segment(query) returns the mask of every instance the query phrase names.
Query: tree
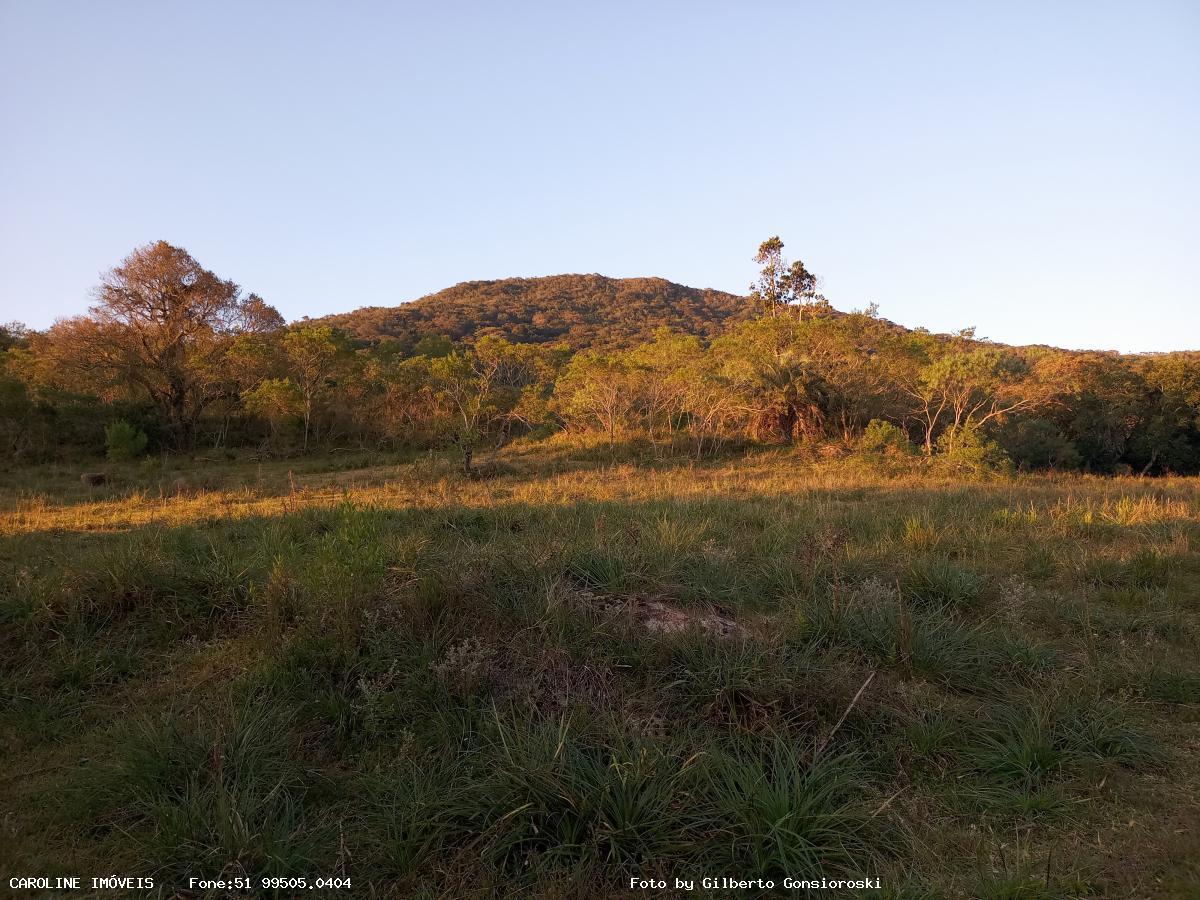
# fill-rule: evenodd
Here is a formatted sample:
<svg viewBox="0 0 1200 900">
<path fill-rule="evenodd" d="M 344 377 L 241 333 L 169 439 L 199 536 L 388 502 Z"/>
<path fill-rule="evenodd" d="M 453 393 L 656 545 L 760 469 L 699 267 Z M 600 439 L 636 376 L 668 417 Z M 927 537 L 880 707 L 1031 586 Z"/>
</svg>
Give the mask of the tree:
<svg viewBox="0 0 1200 900">
<path fill-rule="evenodd" d="M 412 348 L 412 356 L 423 356 L 431 359 L 449 356 L 454 350 L 454 342 L 444 335 L 429 333 L 422 336 Z"/>
<path fill-rule="evenodd" d="M 277 444 L 281 425 L 289 419 L 302 416 L 303 406 L 300 393 L 289 379 L 269 378 L 262 381 L 242 397 L 247 410 L 265 420 L 270 428 L 270 444 Z"/>
<path fill-rule="evenodd" d="M 0 325 L 0 354 L 12 348 L 23 348 L 27 346 L 29 341 L 29 329 L 22 323 L 14 321 Z"/>
<path fill-rule="evenodd" d="M 341 332 L 326 326 L 302 325 L 287 332 L 282 340 L 287 375 L 299 394 L 304 435 L 303 442 L 304 451 L 308 449 L 314 411 L 318 403 L 336 383 L 336 377 L 352 357 L 352 351 L 346 336 Z"/>
<path fill-rule="evenodd" d="M 999 423 L 1010 414 L 1033 407 L 1047 399 L 1041 383 L 1030 378 L 1031 367 L 1017 354 L 994 347 L 972 347 L 968 331 L 948 343 L 926 334 L 913 333 L 906 342 L 910 355 L 910 365 L 901 377 L 901 387 L 911 402 L 910 417 L 922 429 L 924 453 L 931 456 L 936 444 L 949 452 L 954 451 L 960 435 L 977 432 L 988 423 Z"/>
<path fill-rule="evenodd" d="M 364 388 L 362 405 L 359 411 L 368 418 L 372 430 L 379 439 L 394 446 L 432 446 L 443 440 L 452 427 L 451 413 L 447 401 L 435 390 L 430 358 L 419 356 L 408 359 L 387 347 L 380 353 L 378 346 L 368 353 L 362 376 Z"/>
<path fill-rule="evenodd" d="M 1200 353 L 1179 353 L 1160 357 L 1147 357 L 1138 367 L 1145 386 L 1145 410 L 1142 423 L 1131 435 L 1126 460 L 1144 475 L 1156 469 L 1161 472 L 1195 471 L 1200 465 Z"/>
<path fill-rule="evenodd" d="M 1127 361 L 1113 353 L 1057 353 L 1046 361 L 1044 380 L 1053 387 L 1052 408 L 1056 422 L 1078 451 L 1083 467 L 1088 470 L 1106 472 L 1128 462 L 1125 458 L 1131 440 L 1145 421 L 1147 412 L 1147 385 L 1137 372 L 1132 370 Z"/>
<path fill-rule="evenodd" d="M 18 457 L 29 450 L 39 430 L 35 428 L 36 410 L 24 380 L 20 376 L 21 364 L 28 361 L 28 353 L 17 349 L 15 345 L 0 353 L 0 455 Z M 0 329 L 0 336 L 4 333 L 4 329 Z"/>
<path fill-rule="evenodd" d="M 473 454 L 483 437 L 499 422 L 502 429 L 531 387 L 538 384 L 544 371 L 546 353 L 536 348 L 513 344 L 502 338 L 490 335 L 480 338 L 474 347 L 466 351 L 458 351 L 429 361 L 429 369 L 436 392 L 449 400 L 457 415 L 458 424 L 453 439 L 462 450 L 464 471 L 471 475 Z"/>
<path fill-rule="evenodd" d="M 1006 426 L 1000 435 L 1002 447 L 1018 468 L 1074 469 L 1078 467 L 1080 460 L 1078 451 L 1053 422 L 1042 418 L 1020 418 Z"/>
<path fill-rule="evenodd" d="M 754 260 L 762 267 L 759 277 L 750 287 L 751 299 L 775 317 L 782 311 L 794 307 L 798 309 L 802 320 L 805 306 L 828 307 L 827 300 L 816 291 L 817 279 L 799 260 L 789 263 L 783 256 L 784 244 L 777 235 L 761 243 Z"/>
<path fill-rule="evenodd" d="M 629 364 L 623 355 L 584 352 L 574 355 L 555 388 L 556 406 L 567 420 L 597 427 L 607 434 L 610 447 L 614 446 L 618 435 L 630 422 L 637 401 Z"/>
<path fill-rule="evenodd" d="M 134 250 L 123 262 L 103 276 L 88 315 L 58 322 L 37 343 L 39 350 L 50 358 L 55 376 L 97 395 L 142 395 L 158 411 L 176 446 L 183 449 L 193 444 L 196 424 L 207 407 L 228 389 L 221 363 L 234 337 L 240 333 L 268 331 L 282 326 L 281 316 L 256 295 L 243 296 L 238 285 L 203 268 L 186 250 L 160 241 Z"/>
<path fill-rule="evenodd" d="M 656 333 L 654 340 L 621 354 L 627 363 L 638 411 L 652 444 L 657 443 L 657 436 L 670 437 L 675 428 L 683 423 L 689 404 L 691 389 L 700 374 L 700 360 L 705 351 L 697 337 L 673 335 L 664 328 Z"/>
</svg>

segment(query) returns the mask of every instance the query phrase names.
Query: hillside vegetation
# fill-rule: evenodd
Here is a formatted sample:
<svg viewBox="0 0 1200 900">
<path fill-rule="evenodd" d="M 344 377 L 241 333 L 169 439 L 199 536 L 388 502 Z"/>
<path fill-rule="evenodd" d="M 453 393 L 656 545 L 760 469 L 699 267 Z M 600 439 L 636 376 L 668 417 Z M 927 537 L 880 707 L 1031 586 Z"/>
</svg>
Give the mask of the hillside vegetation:
<svg viewBox="0 0 1200 900">
<path fill-rule="evenodd" d="M 661 280 L 569 276 L 466 284 L 404 306 L 288 325 L 266 301 L 205 269 L 183 249 L 161 242 L 138 249 L 102 278 L 91 311 L 41 332 L 0 329 L 0 458 L 15 464 L 106 455 L 112 462 L 173 452 L 279 457 L 324 450 L 377 449 L 416 451 L 454 447 L 467 474 L 475 455 L 519 440 L 602 436 L 609 446 L 648 444 L 659 455 L 687 454 L 698 458 L 749 446 L 823 446 L 829 451 L 921 457 L 932 470 L 978 473 L 1019 469 L 1162 475 L 1200 472 L 1200 355 L 1139 356 L 995 345 L 966 330 L 949 336 L 904 329 L 878 317 L 875 310 L 837 312 L 817 290 L 817 278 L 801 263 L 784 259 L 782 242 L 773 237 L 756 254 L 760 275 L 747 298 L 681 287 Z"/>
<path fill-rule="evenodd" d="M 746 318 L 749 312 L 746 298 L 714 290 L 688 287 L 659 278 L 610 278 L 593 274 L 466 282 L 407 303 L 391 307 L 369 307 L 312 320 L 314 324 L 340 328 L 358 340 L 374 342 L 390 338 L 410 347 L 426 334 L 443 335 L 454 341 L 471 341 L 486 335 L 499 335 L 515 343 L 564 343 L 572 348 L 626 348 L 650 339 L 659 328 L 710 339 L 720 333 L 725 322 Z"/>
</svg>

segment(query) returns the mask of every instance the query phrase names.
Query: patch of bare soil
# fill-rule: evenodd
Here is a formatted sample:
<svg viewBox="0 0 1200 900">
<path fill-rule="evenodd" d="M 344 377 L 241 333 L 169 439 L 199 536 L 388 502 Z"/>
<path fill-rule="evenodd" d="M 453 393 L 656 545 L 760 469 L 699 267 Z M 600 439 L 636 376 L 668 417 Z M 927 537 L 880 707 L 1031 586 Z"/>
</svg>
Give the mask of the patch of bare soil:
<svg viewBox="0 0 1200 900">
<path fill-rule="evenodd" d="M 693 631 L 700 631 L 722 638 L 742 637 L 748 635 L 748 630 L 726 613 L 715 608 L 697 609 L 678 606 L 661 598 L 639 595 L 618 596 L 597 594 L 584 588 L 572 592 L 573 602 L 615 618 L 623 618 L 648 632 L 670 635 Z"/>
</svg>

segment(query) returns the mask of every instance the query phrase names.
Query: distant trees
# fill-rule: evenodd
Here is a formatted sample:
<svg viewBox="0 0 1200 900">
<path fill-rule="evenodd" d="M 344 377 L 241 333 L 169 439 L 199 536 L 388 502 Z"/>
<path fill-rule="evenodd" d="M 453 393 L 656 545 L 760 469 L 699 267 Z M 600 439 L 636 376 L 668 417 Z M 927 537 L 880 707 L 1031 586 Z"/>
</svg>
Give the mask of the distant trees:
<svg viewBox="0 0 1200 900">
<path fill-rule="evenodd" d="M 343 330 L 355 341 L 369 344 L 395 339 L 407 354 L 434 356 L 414 346 L 425 337 L 471 344 L 488 333 L 516 343 L 564 344 L 573 350 L 619 350 L 638 345 L 660 328 L 710 339 L 718 336 L 724 325 L 752 316 L 745 297 L 716 290 L 686 287 L 660 278 L 610 278 L 593 274 L 465 282 L 396 307 L 374 307 L 326 317 L 314 322 Z"/>
<path fill-rule="evenodd" d="M 25 325 L 19 322 L 10 322 L 0 325 L 0 354 L 10 349 L 28 346 L 29 332 Z"/>
<path fill-rule="evenodd" d="M 816 291 L 817 279 L 799 260 L 789 263 L 783 256 L 784 244 L 778 236 L 773 236 L 761 244 L 754 260 L 762 267 L 758 278 L 750 287 L 750 296 L 755 305 L 763 309 L 772 317 L 776 317 L 789 307 L 795 306 L 801 318 L 807 305 L 825 309 L 828 305 L 824 297 Z"/>
<path fill-rule="evenodd" d="M 828 307 L 805 266 L 784 260 L 782 240 L 772 238 L 759 249 L 758 315 L 738 315 L 721 300 L 712 333 L 684 334 L 636 319 L 664 302 L 696 303 L 701 294 L 653 279 L 619 282 L 594 276 L 563 276 L 531 287 L 524 279 L 462 286 L 439 295 L 467 305 L 477 296 L 490 297 L 475 327 L 454 335 L 424 329 L 385 340 L 361 341 L 327 321 L 305 321 L 286 328 L 273 308 L 202 267 L 184 250 L 162 242 L 139 248 L 103 278 L 89 315 L 60 322 L 42 334 L 14 325 L 0 327 L 0 457 L 25 460 L 53 456 L 62 446 L 123 459 L 166 447 L 187 450 L 202 438 L 213 447 L 250 446 L 263 453 L 301 453 L 327 447 L 458 448 L 468 474 L 477 451 L 518 437 L 592 433 L 611 445 L 633 440 L 661 452 L 709 452 L 733 443 L 857 446 L 875 457 L 968 470 L 1007 466 L 1153 474 L 1200 471 L 1200 353 L 1138 357 L 999 346 L 977 339 L 970 330 L 947 336 L 904 330 L 869 311 L 843 314 Z M 510 340 L 496 323 L 521 314 L 525 306 L 504 307 L 492 292 L 527 299 L 533 291 L 560 319 L 513 330 L 522 339 L 571 322 L 567 333 L 596 342 L 589 347 Z M 580 285 L 633 303 L 599 317 Z M 456 306 L 458 328 L 472 313 Z"/>
<path fill-rule="evenodd" d="M 0 326 L 0 394 L 0 457 L 20 458 L 26 455 L 37 435 L 36 410 L 23 374 L 29 365 L 28 354 L 24 349 L 28 342 L 25 329 L 16 323 Z"/>
</svg>

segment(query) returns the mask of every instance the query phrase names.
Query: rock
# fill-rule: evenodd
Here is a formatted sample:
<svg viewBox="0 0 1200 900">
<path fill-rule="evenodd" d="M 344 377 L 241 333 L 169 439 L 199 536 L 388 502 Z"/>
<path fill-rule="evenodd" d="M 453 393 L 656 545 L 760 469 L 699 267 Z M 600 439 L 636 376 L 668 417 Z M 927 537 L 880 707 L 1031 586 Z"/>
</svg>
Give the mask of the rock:
<svg viewBox="0 0 1200 900">
<path fill-rule="evenodd" d="M 81 473 L 80 479 L 83 484 L 90 487 L 104 485 L 108 479 L 105 473 L 97 472 Z"/>
</svg>

